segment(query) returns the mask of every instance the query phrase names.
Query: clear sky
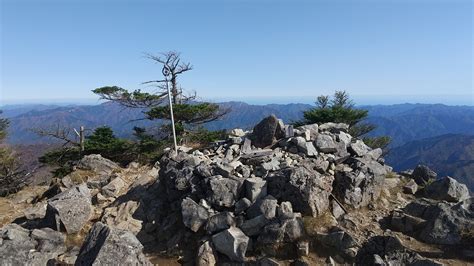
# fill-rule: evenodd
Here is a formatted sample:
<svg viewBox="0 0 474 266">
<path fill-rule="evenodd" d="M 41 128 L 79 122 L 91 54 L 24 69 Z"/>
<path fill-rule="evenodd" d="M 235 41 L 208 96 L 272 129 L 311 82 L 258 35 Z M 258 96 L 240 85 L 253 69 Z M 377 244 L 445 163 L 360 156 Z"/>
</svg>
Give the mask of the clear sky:
<svg viewBox="0 0 474 266">
<path fill-rule="evenodd" d="M 141 82 L 160 77 L 160 68 L 142 56 L 144 52 L 157 53 L 170 50 L 180 51 L 183 58 L 193 64 L 194 70 L 183 75 L 180 83 L 184 88 L 197 91 L 202 98 L 220 100 L 242 100 L 268 102 L 311 102 L 318 95 L 331 93 L 336 89 L 345 89 L 361 103 L 418 102 L 439 102 L 451 104 L 474 104 L 473 81 L 473 2 L 469 0 L 437 0 L 285 1 L 237 1 L 225 0 L 215 1 L 65 0 L 50 1 L 1 0 L 1 80 L 0 103 L 63 100 L 77 101 L 96 98 L 90 91 L 95 88 L 107 85 L 116 85 L 130 89 L 142 88 Z"/>
</svg>

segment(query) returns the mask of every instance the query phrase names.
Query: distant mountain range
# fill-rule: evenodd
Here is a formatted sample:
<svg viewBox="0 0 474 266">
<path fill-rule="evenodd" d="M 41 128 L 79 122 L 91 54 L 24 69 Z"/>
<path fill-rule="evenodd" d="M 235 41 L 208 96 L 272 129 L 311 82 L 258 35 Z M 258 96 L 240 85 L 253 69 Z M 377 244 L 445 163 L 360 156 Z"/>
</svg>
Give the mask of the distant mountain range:
<svg viewBox="0 0 474 266">
<path fill-rule="evenodd" d="M 32 132 L 31 128 L 51 127 L 59 124 L 64 126 L 75 127 L 82 125 L 90 129 L 104 125 L 108 125 L 113 128 L 117 135 L 123 137 L 130 137 L 132 126 L 151 126 L 156 124 L 149 121 L 139 119 L 143 118 L 142 110 L 132 109 L 127 109 L 112 103 L 105 103 L 97 105 L 53 106 L 43 105 L 33 105 L 5 106 L 0 108 L 4 110 L 4 115 L 11 119 L 11 124 L 9 142 L 15 144 L 23 144 L 45 142 Z M 397 147 L 411 141 L 447 134 L 474 134 L 474 106 L 449 106 L 438 104 L 398 104 L 394 105 L 360 106 L 370 111 L 368 121 L 378 126 L 372 135 L 387 135 L 392 137 L 392 147 Z M 313 106 L 306 104 L 284 104 L 252 105 L 241 102 L 226 102 L 220 104 L 233 110 L 221 120 L 212 122 L 206 126 L 210 129 L 223 129 L 240 128 L 249 129 L 264 117 L 273 114 L 282 119 L 287 123 L 301 119 L 304 111 Z"/>
<path fill-rule="evenodd" d="M 419 163 L 425 164 L 437 172 L 440 176 L 451 176 L 456 178 L 467 185 L 474 192 L 474 135 L 447 134 L 443 135 L 409 142 L 399 147 L 390 150 L 390 153 L 386 157 L 387 163 L 397 170 L 413 169 Z"/>
<path fill-rule="evenodd" d="M 450 175 L 470 184 L 471 189 L 474 189 L 474 166 L 473 162 L 474 158 L 474 106 L 448 106 L 440 104 L 398 104 L 389 105 L 359 106 L 369 111 L 368 122 L 377 125 L 377 129 L 373 131 L 372 135 L 387 135 L 392 138 L 391 151 L 387 159 L 390 165 L 394 166 L 397 171 L 412 168 L 421 162 L 427 164 L 436 170 L 442 175 Z M 139 119 L 143 118 L 142 110 L 124 108 L 114 103 L 104 103 L 97 105 L 70 105 L 66 106 L 44 105 L 29 105 L 7 106 L 0 107 L 11 121 L 10 133 L 8 141 L 12 144 L 38 144 L 49 143 L 46 139 L 38 137 L 31 129 L 53 127 L 57 125 L 77 128 L 82 125 L 89 129 L 104 125 L 112 127 L 117 136 L 130 138 L 133 126 L 153 127 L 160 123 Z M 252 105 L 241 102 L 225 102 L 220 105 L 231 109 L 230 113 L 220 120 L 212 122 L 206 125 L 209 129 L 226 129 L 237 128 L 250 129 L 264 117 L 273 114 L 282 119 L 287 123 L 301 119 L 304 111 L 313 107 L 307 104 L 284 104 Z"/>
<path fill-rule="evenodd" d="M 392 147 L 400 146 L 410 141 L 447 134 L 463 134 L 474 135 L 474 106 L 448 106 L 440 104 L 398 104 L 400 105 L 378 106 L 366 106 L 362 107 L 369 110 L 369 116 L 368 121 L 379 127 L 371 133 L 374 135 L 389 135 L 392 139 Z"/>
</svg>

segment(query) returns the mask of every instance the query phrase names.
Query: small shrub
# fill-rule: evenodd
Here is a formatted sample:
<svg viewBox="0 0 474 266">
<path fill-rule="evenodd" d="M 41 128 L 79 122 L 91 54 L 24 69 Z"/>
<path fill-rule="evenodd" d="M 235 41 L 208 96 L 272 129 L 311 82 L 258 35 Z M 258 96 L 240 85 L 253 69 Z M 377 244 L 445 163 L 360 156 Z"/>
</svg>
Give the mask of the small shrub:
<svg viewBox="0 0 474 266">
<path fill-rule="evenodd" d="M 396 178 L 399 176 L 397 174 L 393 172 L 390 172 L 386 174 L 385 177 L 386 178 Z"/>
</svg>

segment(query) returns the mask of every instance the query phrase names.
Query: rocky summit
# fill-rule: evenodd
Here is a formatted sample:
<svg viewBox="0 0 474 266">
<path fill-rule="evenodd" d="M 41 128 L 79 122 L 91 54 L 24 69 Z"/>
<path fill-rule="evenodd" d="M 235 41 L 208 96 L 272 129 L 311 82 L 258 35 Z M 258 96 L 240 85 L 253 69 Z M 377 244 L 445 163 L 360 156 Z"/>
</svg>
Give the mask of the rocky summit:
<svg viewBox="0 0 474 266">
<path fill-rule="evenodd" d="M 333 123 L 307 125 L 294 128 L 271 115 L 258 123 L 252 131 L 230 130 L 228 138 L 203 149 L 180 147 L 177 152 L 170 150 L 153 166 L 141 166 L 133 162 L 125 169 L 99 155 L 85 156 L 76 166 L 74 171 L 49 187 L 29 187 L 4 199 L 1 204 L 17 207 L 1 213 L 0 261 L 7 265 L 25 264 L 36 265 L 177 265 L 330 265 L 345 264 L 368 265 L 423 265 L 468 264 L 474 262 L 474 202 L 466 186 L 449 177 L 439 177 L 427 166 L 419 166 L 415 170 L 397 174 L 384 162 L 382 150 L 369 148 L 362 140 L 354 138 L 348 133 L 348 125 Z"/>
</svg>

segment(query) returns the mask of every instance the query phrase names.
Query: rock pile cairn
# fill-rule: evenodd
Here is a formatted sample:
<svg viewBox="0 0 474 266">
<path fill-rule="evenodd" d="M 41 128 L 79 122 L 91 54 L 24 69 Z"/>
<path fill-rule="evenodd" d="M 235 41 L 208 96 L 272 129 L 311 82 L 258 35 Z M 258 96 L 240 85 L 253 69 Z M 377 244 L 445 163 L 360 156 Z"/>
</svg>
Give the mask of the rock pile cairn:
<svg viewBox="0 0 474 266">
<path fill-rule="evenodd" d="M 348 125 L 332 123 L 307 125 L 295 128 L 285 124 L 274 116 L 269 116 L 255 126 L 251 133 L 238 129 L 231 131 L 227 140 L 216 143 L 213 147 L 203 150 L 171 152 L 160 160 L 160 180 L 163 190 L 166 210 L 163 214 L 168 217 L 180 216 L 183 226 L 203 243 L 198 248 L 198 262 L 207 261 L 216 254 L 231 261 L 244 262 L 247 255 L 290 256 L 305 252 L 305 232 L 302 216 L 317 217 L 330 210 L 334 204 L 339 209 L 364 207 L 379 197 L 385 174 L 392 169 L 385 165 L 381 156 L 383 152 L 379 149 L 371 149 L 360 140 L 354 138 L 348 134 Z M 187 235 L 184 233 L 176 233 L 175 235 Z"/>
</svg>

